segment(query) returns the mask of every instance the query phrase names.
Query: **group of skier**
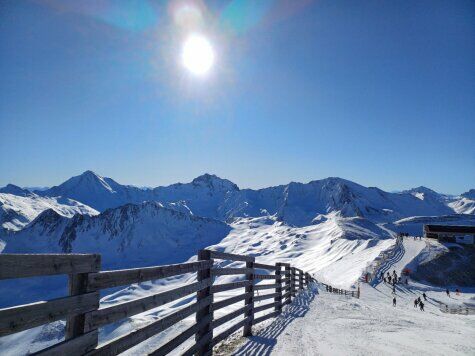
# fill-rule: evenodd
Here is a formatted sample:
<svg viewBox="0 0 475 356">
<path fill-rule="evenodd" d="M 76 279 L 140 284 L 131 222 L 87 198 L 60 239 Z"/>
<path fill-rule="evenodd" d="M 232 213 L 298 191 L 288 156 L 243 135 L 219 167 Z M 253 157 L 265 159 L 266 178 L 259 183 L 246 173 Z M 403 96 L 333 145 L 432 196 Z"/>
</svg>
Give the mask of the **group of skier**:
<svg viewBox="0 0 475 356">
<path fill-rule="evenodd" d="M 423 311 L 424 311 L 424 303 L 419 296 L 418 298 L 414 300 L 414 308 L 417 308 L 419 305 L 420 310 Z M 427 297 L 424 291 L 423 295 L 424 301 L 427 301 Z"/>
<path fill-rule="evenodd" d="M 388 271 L 386 276 L 383 271 L 381 274 L 381 279 L 385 282 L 383 283 L 387 283 L 393 286 L 393 290 L 395 289 L 395 285 L 399 283 L 403 283 L 402 276 L 398 276 L 395 270 L 393 270 L 392 276 Z M 406 286 L 408 283 L 408 278 L 406 277 L 404 282 L 405 282 Z"/>
<path fill-rule="evenodd" d="M 402 277 L 397 275 L 396 271 L 394 269 L 391 275 L 388 271 L 386 276 L 383 271 L 381 274 L 381 277 L 384 282 L 385 283 L 389 283 L 387 284 L 392 285 L 392 294 L 394 295 L 393 300 L 393 307 L 396 307 L 397 302 L 396 297 L 396 284 L 398 283 L 402 283 Z M 424 303 L 421 298 L 422 297 L 418 297 L 418 298 L 414 300 L 414 308 L 419 307 L 421 311 L 424 311 Z M 427 301 L 427 296 L 424 291 L 424 293 L 422 294 L 424 301 Z M 408 279 L 406 276 L 405 282 L 406 286 L 408 283 Z"/>
</svg>

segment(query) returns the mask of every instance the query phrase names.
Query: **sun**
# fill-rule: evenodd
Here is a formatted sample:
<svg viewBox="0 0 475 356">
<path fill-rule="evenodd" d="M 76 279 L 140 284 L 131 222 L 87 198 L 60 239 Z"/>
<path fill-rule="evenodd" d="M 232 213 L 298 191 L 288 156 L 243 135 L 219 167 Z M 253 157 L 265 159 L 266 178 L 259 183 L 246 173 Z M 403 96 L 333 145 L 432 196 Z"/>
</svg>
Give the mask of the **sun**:
<svg viewBox="0 0 475 356">
<path fill-rule="evenodd" d="M 186 68 L 192 73 L 196 75 L 203 75 L 207 73 L 214 64 L 215 56 L 213 48 L 211 44 L 207 38 L 198 34 L 193 34 L 188 37 L 184 43 L 182 51 L 182 62 L 185 68 Z"/>
</svg>

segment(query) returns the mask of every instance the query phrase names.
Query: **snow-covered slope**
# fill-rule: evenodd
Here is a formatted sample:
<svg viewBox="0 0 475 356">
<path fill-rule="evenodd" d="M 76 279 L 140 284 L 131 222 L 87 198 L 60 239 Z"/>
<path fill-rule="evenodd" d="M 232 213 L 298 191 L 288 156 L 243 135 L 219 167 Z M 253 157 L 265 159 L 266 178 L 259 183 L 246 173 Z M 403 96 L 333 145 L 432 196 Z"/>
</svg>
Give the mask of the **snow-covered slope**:
<svg viewBox="0 0 475 356">
<path fill-rule="evenodd" d="M 475 215 L 461 214 L 451 214 L 453 215 L 433 216 L 419 216 L 401 219 L 392 223 L 385 224 L 384 226 L 389 229 L 395 232 L 406 232 L 414 236 L 422 236 L 423 232 L 423 224 L 456 225 L 462 225 L 475 226 Z"/>
<path fill-rule="evenodd" d="M 7 230 L 16 231 L 21 229 L 29 223 L 41 213 L 46 210 L 51 209 L 62 216 L 71 217 L 75 214 L 95 215 L 99 213 L 94 209 L 81 203 L 71 199 L 60 197 L 41 197 L 35 194 L 17 187 L 14 189 L 9 189 L 10 193 L 0 193 L 0 226 Z M 6 189 L 1 189 L 5 191 Z M 9 186 L 16 187 L 11 185 Z"/>
<path fill-rule="evenodd" d="M 7 238 L 4 253 L 39 253 L 43 252 L 60 253 L 102 253 L 102 264 L 104 268 L 132 267 L 143 266 L 149 264 L 161 264 L 181 262 L 195 254 L 198 249 L 216 243 L 226 236 L 230 229 L 227 224 L 213 219 L 199 217 L 194 215 L 165 207 L 161 203 L 147 202 L 138 205 L 128 204 L 118 208 L 110 209 L 96 216 L 76 215 L 71 218 L 62 216 L 52 209 L 47 210 L 40 214 L 29 226 Z"/>
<path fill-rule="evenodd" d="M 463 214 L 475 214 L 475 198 L 468 198 L 464 196 L 462 196 L 457 199 L 453 201 L 448 204 L 456 213 Z"/>
</svg>

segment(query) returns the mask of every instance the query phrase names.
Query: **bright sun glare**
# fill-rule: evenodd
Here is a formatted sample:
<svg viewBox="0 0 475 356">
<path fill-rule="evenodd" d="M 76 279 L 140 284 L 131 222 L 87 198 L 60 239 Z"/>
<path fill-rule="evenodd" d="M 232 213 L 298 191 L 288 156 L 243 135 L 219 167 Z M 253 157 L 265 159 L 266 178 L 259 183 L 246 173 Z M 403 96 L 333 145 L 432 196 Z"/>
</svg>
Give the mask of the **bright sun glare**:
<svg viewBox="0 0 475 356">
<path fill-rule="evenodd" d="M 182 57 L 183 65 L 192 73 L 196 75 L 203 75 L 207 73 L 213 65 L 215 57 L 213 49 L 208 39 L 201 35 L 193 34 L 187 38 L 184 44 L 182 52 Z"/>
</svg>

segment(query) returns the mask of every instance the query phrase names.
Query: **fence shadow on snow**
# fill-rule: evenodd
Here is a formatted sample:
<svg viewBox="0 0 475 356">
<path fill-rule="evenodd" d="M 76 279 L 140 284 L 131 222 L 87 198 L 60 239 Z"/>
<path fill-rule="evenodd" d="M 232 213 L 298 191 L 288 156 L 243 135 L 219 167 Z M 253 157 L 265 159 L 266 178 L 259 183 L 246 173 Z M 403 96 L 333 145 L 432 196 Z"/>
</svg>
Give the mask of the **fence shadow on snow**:
<svg viewBox="0 0 475 356">
<path fill-rule="evenodd" d="M 282 310 L 282 314 L 278 317 L 270 324 L 263 329 L 256 332 L 254 336 L 249 337 L 245 344 L 232 354 L 241 356 L 248 355 L 265 356 L 270 355 L 277 342 L 277 337 L 284 331 L 286 327 L 296 319 L 304 317 L 310 308 L 310 304 L 318 293 L 318 291 L 315 285 L 299 293 L 292 301 L 292 303 Z"/>
</svg>

